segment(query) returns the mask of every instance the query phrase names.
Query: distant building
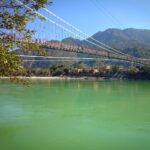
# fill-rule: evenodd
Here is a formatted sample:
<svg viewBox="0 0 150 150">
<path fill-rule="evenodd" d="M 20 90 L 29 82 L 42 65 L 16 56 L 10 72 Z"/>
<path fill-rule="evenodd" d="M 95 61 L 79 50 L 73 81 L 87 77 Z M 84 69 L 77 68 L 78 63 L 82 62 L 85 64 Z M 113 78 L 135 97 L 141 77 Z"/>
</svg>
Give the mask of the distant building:
<svg viewBox="0 0 150 150">
<path fill-rule="evenodd" d="M 93 69 L 93 73 L 99 73 L 99 70 L 95 68 Z"/>
<path fill-rule="evenodd" d="M 83 69 L 78 69 L 78 73 L 83 72 Z"/>
<path fill-rule="evenodd" d="M 96 73 L 99 73 L 99 70 L 95 68 L 93 68 L 89 71 L 94 74 Z"/>
<path fill-rule="evenodd" d="M 123 66 L 119 66 L 119 71 L 124 71 L 125 70 Z"/>
<path fill-rule="evenodd" d="M 109 71 L 111 70 L 111 65 L 106 65 L 106 70 Z"/>
<path fill-rule="evenodd" d="M 79 73 L 83 72 L 83 69 L 75 68 L 75 70 L 78 74 Z"/>
</svg>

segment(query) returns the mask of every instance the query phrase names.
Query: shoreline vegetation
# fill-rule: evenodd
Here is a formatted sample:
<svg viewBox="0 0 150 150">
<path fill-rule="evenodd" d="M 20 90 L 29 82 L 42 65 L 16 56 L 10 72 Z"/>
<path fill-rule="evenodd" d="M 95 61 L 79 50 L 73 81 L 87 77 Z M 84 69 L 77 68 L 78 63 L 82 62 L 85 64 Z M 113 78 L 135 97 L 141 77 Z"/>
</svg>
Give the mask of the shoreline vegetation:
<svg viewBox="0 0 150 150">
<path fill-rule="evenodd" d="M 56 66 L 52 66 L 49 68 L 28 68 L 24 74 L 20 74 L 16 75 L 13 77 L 12 78 L 24 79 L 28 79 L 37 80 L 35 79 L 42 80 L 150 80 L 150 70 L 149 68 L 139 67 L 132 66 L 127 68 L 125 67 L 114 66 L 108 65 L 103 66 L 99 67 L 88 67 L 84 65 L 80 65 L 75 67 L 69 67 L 65 65 L 54 65 Z M 0 79 L 8 79 L 11 77 L 7 76 L 0 76 Z"/>
</svg>

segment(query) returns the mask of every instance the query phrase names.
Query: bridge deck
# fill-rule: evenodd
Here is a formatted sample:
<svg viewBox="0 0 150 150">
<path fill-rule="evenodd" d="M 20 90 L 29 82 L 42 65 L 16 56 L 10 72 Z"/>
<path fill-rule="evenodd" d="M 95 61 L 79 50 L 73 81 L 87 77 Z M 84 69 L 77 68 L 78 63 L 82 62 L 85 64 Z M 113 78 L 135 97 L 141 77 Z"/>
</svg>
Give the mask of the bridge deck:
<svg viewBox="0 0 150 150">
<path fill-rule="evenodd" d="M 42 47 L 48 50 L 49 49 L 53 49 L 63 51 L 73 52 L 86 54 L 93 55 L 97 57 L 102 57 L 116 59 L 122 60 L 135 63 L 140 64 L 147 66 L 149 66 L 150 68 L 150 60 L 148 59 L 143 59 L 135 57 L 128 55 L 126 55 L 118 54 L 114 52 L 110 52 L 102 50 L 97 50 L 86 48 L 81 47 L 77 46 L 71 46 L 70 44 L 70 46 L 66 44 L 43 44 Z"/>
</svg>

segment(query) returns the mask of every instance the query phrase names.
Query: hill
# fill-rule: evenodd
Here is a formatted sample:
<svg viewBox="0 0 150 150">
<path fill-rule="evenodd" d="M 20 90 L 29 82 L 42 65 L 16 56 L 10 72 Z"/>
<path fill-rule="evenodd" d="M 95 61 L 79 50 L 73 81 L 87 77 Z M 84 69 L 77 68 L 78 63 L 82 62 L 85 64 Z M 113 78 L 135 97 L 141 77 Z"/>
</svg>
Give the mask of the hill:
<svg viewBox="0 0 150 150">
<path fill-rule="evenodd" d="M 102 32 L 103 31 L 100 31 L 91 36 L 99 41 L 104 43 L 118 50 L 131 55 L 138 57 L 146 58 L 150 58 L 150 30 L 142 29 L 136 29 L 131 28 L 122 30 L 118 29 L 108 29 Z M 69 38 L 67 38 L 62 40 L 62 41 L 67 43 L 74 44 L 72 43 L 79 45 L 93 47 L 93 46 L 85 41 L 86 40 L 81 41 L 77 39 Z M 89 39 L 90 41 L 90 38 Z"/>
</svg>

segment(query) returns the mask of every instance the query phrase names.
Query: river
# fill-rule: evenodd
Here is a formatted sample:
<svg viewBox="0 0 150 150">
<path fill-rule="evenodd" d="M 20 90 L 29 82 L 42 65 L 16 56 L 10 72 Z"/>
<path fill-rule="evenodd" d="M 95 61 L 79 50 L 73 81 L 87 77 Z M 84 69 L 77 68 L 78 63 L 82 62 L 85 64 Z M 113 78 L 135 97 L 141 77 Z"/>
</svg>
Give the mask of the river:
<svg viewBox="0 0 150 150">
<path fill-rule="evenodd" d="M 32 81 L 29 87 L 22 85 L 13 84 L 6 81 L 0 81 L 0 150 L 150 150 L 150 81 L 77 81 Z"/>
</svg>

